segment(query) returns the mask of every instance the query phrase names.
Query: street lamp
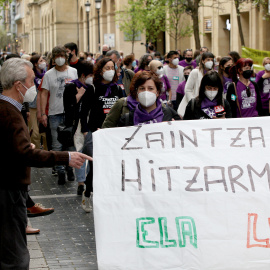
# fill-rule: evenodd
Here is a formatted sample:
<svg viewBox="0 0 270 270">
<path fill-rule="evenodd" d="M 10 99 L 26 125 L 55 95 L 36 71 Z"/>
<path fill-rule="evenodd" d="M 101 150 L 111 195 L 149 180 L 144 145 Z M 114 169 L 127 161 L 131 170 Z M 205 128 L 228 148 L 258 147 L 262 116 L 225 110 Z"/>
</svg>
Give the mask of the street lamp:
<svg viewBox="0 0 270 270">
<path fill-rule="evenodd" d="M 99 53 L 100 51 L 100 17 L 101 1 L 103 0 L 95 0 L 95 3 L 98 15 L 98 39 Z"/>
<path fill-rule="evenodd" d="M 88 43 L 87 48 L 87 52 L 90 52 L 89 43 L 90 43 L 89 36 L 89 19 L 90 7 L 91 5 L 88 0 L 87 1 L 85 4 L 85 6 L 87 17 L 87 43 L 88 41 L 87 45 Z"/>
</svg>

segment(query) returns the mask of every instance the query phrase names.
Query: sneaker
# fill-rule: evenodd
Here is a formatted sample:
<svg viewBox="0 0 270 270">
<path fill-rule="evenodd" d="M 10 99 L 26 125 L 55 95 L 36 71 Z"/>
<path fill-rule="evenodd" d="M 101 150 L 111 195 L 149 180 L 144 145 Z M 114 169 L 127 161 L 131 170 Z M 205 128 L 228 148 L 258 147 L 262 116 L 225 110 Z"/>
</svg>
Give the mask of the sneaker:
<svg viewBox="0 0 270 270">
<path fill-rule="evenodd" d="M 91 203 L 91 194 L 90 197 L 85 197 L 85 190 L 82 194 L 82 203 L 81 205 L 84 211 L 87 213 L 91 212 L 92 208 Z"/>
<path fill-rule="evenodd" d="M 27 208 L 27 215 L 28 217 L 32 217 L 43 216 L 48 215 L 54 212 L 54 208 L 45 208 L 42 204 L 38 203 L 36 203 L 33 207 Z"/>
<path fill-rule="evenodd" d="M 64 185 L 66 181 L 65 172 L 60 171 L 59 173 L 58 171 L 58 185 Z"/>
<path fill-rule="evenodd" d="M 74 181 L 75 179 L 74 175 L 73 170 L 68 170 L 67 173 L 67 177 L 68 181 Z"/>
<path fill-rule="evenodd" d="M 54 166 L 52 169 L 52 174 L 53 176 L 57 176 L 58 174 Z"/>
<path fill-rule="evenodd" d="M 77 195 L 82 195 L 82 194 L 84 191 L 84 185 L 78 185 L 77 191 Z"/>
</svg>

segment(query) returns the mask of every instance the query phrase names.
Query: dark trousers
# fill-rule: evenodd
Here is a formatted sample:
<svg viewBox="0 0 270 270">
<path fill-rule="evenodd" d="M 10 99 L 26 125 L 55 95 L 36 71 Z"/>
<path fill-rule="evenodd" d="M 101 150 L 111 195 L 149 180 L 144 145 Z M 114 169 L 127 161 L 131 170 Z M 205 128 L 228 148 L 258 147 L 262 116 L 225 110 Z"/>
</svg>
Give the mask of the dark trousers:
<svg viewBox="0 0 270 270">
<path fill-rule="evenodd" d="M 27 192 L 18 190 L 4 190 L 0 189 L 0 269 L 3 270 L 28 270 L 29 268 L 30 257 L 29 252 L 27 248 L 26 229 L 27 223 L 26 204 Z"/>
</svg>

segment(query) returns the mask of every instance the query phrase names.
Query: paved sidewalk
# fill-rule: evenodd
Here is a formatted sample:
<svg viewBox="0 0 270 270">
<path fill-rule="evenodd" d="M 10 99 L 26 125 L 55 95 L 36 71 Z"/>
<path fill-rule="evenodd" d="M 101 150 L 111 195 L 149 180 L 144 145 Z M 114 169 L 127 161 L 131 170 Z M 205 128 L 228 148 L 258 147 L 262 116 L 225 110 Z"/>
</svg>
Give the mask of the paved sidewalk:
<svg viewBox="0 0 270 270">
<path fill-rule="evenodd" d="M 81 196 L 76 196 L 77 182 L 68 182 L 63 186 L 57 186 L 57 177 L 51 175 L 51 169 L 38 169 L 32 168 L 32 182 L 30 194 L 35 203 L 41 203 L 46 207 L 55 207 L 55 212 L 48 216 L 38 217 L 29 219 L 32 227 L 41 229 L 40 235 L 34 236 L 28 236 L 28 244 L 31 260 L 30 265 L 30 269 L 69 269 L 88 270 L 97 269 L 96 249 L 95 242 L 93 213 L 85 213 L 80 205 L 81 201 Z"/>
</svg>

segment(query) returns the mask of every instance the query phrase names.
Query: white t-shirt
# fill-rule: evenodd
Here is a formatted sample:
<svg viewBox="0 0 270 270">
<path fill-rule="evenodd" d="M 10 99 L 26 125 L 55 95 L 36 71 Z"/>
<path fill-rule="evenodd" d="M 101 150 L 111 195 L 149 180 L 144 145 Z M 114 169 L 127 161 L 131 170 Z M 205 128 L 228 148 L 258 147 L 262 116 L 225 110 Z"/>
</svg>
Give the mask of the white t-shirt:
<svg viewBox="0 0 270 270">
<path fill-rule="evenodd" d="M 68 66 L 68 69 L 64 71 L 60 72 L 53 68 L 46 72 L 43 78 L 42 87 L 50 92 L 49 105 L 49 115 L 53 115 L 60 114 L 64 112 L 63 100 L 63 96 L 66 84 L 73 80 L 78 79 L 77 70 L 74 68 Z"/>
</svg>

